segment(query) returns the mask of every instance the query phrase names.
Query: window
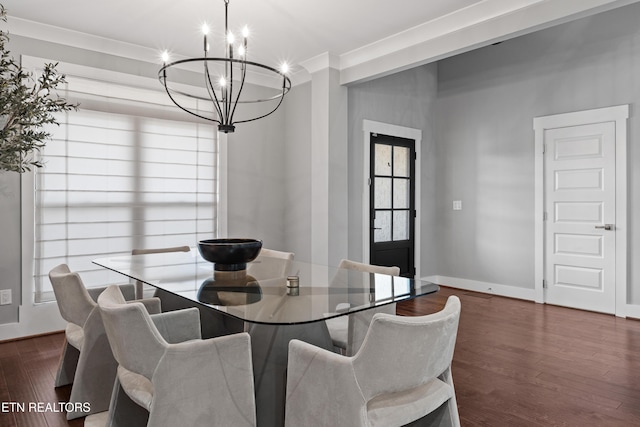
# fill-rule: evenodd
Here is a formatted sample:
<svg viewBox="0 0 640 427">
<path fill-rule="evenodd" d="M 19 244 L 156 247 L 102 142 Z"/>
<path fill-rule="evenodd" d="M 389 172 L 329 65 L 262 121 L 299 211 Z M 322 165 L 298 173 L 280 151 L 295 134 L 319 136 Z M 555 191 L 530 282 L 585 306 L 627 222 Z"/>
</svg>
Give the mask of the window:
<svg viewBox="0 0 640 427">
<path fill-rule="evenodd" d="M 91 260 L 100 257 L 129 254 L 133 248 L 148 248 L 187 245 L 194 246 L 199 239 L 216 237 L 217 181 L 216 177 L 217 145 L 215 128 L 211 125 L 193 122 L 186 114 L 177 114 L 163 92 L 67 74 L 67 99 L 81 103 L 80 109 L 60 116 L 61 125 L 50 128 L 53 138 L 42 152 L 45 167 L 35 172 L 35 229 L 34 260 L 35 302 L 46 302 L 54 299 L 48 276 L 49 270 L 60 263 L 67 263 L 73 271 L 79 271 L 87 287 L 100 286 L 124 280 L 116 275 L 92 264 Z"/>
</svg>

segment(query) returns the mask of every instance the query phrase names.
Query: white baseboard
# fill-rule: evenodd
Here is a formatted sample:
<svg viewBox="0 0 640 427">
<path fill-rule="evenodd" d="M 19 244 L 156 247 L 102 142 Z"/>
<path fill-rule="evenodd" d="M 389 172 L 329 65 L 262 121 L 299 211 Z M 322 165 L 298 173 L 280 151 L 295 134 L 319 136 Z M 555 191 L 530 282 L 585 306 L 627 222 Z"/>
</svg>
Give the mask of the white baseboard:
<svg viewBox="0 0 640 427">
<path fill-rule="evenodd" d="M 13 339 L 65 330 L 67 322 L 61 317 L 57 304 L 54 302 L 19 306 L 19 322 L 0 325 L 0 341 Z"/>
<path fill-rule="evenodd" d="M 535 301 L 535 289 L 530 289 L 479 281 L 436 275 L 432 275 L 421 279 L 428 281 L 444 286 L 477 292 L 525 300 Z M 627 304 L 624 308 L 624 314 L 620 317 L 628 317 L 640 320 L 640 305 L 634 304 Z"/>
<path fill-rule="evenodd" d="M 436 275 L 424 278 L 423 279 L 440 285 L 477 292 L 501 296 L 532 301 L 535 301 L 535 289 L 523 288 L 512 286 L 472 280 Z"/>
<path fill-rule="evenodd" d="M 627 304 L 625 308 L 625 317 L 635 318 L 636 319 L 640 319 L 640 305 L 628 304 Z"/>
</svg>

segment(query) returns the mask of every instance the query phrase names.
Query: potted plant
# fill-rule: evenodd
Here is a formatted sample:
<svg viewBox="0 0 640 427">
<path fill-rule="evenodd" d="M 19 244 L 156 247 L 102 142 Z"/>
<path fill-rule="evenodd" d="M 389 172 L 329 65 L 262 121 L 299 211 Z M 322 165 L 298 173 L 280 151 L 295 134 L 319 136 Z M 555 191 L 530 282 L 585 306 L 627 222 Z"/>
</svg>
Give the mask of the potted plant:
<svg viewBox="0 0 640 427">
<path fill-rule="evenodd" d="M 8 33 L 0 28 L 0 171 L 11 171 L 22 173 L 34 167 L 42 167 L 42 163 L 35 157 L 36 152 L 43 148 L 52 135 L 43 128 L 49 124 L 59 124 L 54 114 L 77 109 L 77 104 L 72 104 L 55 94 L 55 89 L 65 82 L 65 76 L 56 72 L 56 64 L 45 64 L 42 74 L 35 80 L 31 73 L 25 71 L 22 67 L 11 55 L 7 46 L 9 39 Z M 0 20 L 6 22 L 6 10 L 0 3 Z"/>
</svg>

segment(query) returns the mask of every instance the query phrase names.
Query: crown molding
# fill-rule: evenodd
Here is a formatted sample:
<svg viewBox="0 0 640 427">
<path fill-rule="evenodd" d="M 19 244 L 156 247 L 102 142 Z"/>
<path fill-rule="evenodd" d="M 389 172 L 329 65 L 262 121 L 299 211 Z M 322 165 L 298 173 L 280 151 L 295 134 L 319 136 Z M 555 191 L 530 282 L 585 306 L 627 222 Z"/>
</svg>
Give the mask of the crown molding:
<svg viewBox="0 0 640 427">
<path fill-rule="evenodd" d="M 138 45 L 122 42 L 89 34 L 18 18 L 13 18 L 7 22 L 8 33 L 38 40 L 43 40 L 75 48 L 98 52 L 119 57 L 155 64 L 161 65 L 161 54 L 158 50 Z M 282 85 L 282 81 L 278 78 L 252 71 L 247 71 L 248 83 L 260 86 L 279 89 Z M 195 64 L 180 64 L 177 68 L 193 72 L 202 72 Z M 298 84 L 305 81 L 304 73 L 297 72 L 295 76 Z M 172 54 L 172 61 L 176 60 L 187 59 L 187 56 Z"/>
<path fill-rule="evenodd" d="M 442 59 L 501 41 L 573 20 L 634 3 L 640 0 L 583 0 L 570 2 L 563 0 L 486 0 L 433 21 L 415 27 L 374 43 L 344 54 L 340 56 L 341 72 L 340 83 L 346 85 L 373 79 Z"/>
<path fill-rule="evenodd" d="M 300 64 L 310 75 L 318 71 L 329 68 L 341 69 L 340 57 L 329 52 L 325 52 L 321 54 L 301 62 Z"/>
<path fill-rule="evenodd" d="M 72 30 L 14 17 L 6 22 L 10 34 L 41 40 L 43 40 L 76 48 L 95 51 L 116 56 L 148 62 L 160 64 L 160 54 L 157 50 L 146 47 L 114 40 Z"/>
<path fill-rule="evenodd" d="M 348 85 L 380 77 L 462 53 L 497 42 L 572 20 L 630 4 L 639 2 L 640 0 L 483 0 L 470 6 L 341 55 L 326 52 L 301 62 L 290 77 L 294 86 L 309 81 L 312 73 L 329 68 L 340 70 L 340 84 Z M 13 18 L 6 23 L 9 33 L 16 35 L 145 62 L 160 64 L 159 52 L 155 49 L 105 38 L 18 18 Z M 260 86 L 278 87 L 282 83 L 260 73 L 252 73 L 250 81 Z M 200 72 L 192 67 L 184 67 L 188 71 Z"/>
<path fill-rule="evenodd" d="M 544 0 L 485 0 L 430 21 L 426 22 L 370 44 L 361 47 L 341 55 L 340 60 L 342 69 L 347 69 L 406 48 L 412 46 L 452 34 L 471 26 L 480 25 L 491 20 L 541 2 Z"/>
</svg>

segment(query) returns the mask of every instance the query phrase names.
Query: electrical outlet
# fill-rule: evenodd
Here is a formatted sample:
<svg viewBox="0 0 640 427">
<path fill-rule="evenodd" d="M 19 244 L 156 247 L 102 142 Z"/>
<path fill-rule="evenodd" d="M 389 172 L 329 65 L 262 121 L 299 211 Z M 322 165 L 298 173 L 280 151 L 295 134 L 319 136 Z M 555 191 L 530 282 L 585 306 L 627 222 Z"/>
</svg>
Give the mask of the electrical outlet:
<svg viewBox="0 0 640 427">
<path fill-rule="evenodd" d="M 462 210 L 462 204 L 461 200 L 454 200 L 453 203 L 453 210 Z"/>
<path fill-rule="evenodd" d="M 8 305 L 12 304 L 12 293 L 11 289 L 3 289 L 5 290 L 0 290 L 0 305 Z"/>
</svg>

